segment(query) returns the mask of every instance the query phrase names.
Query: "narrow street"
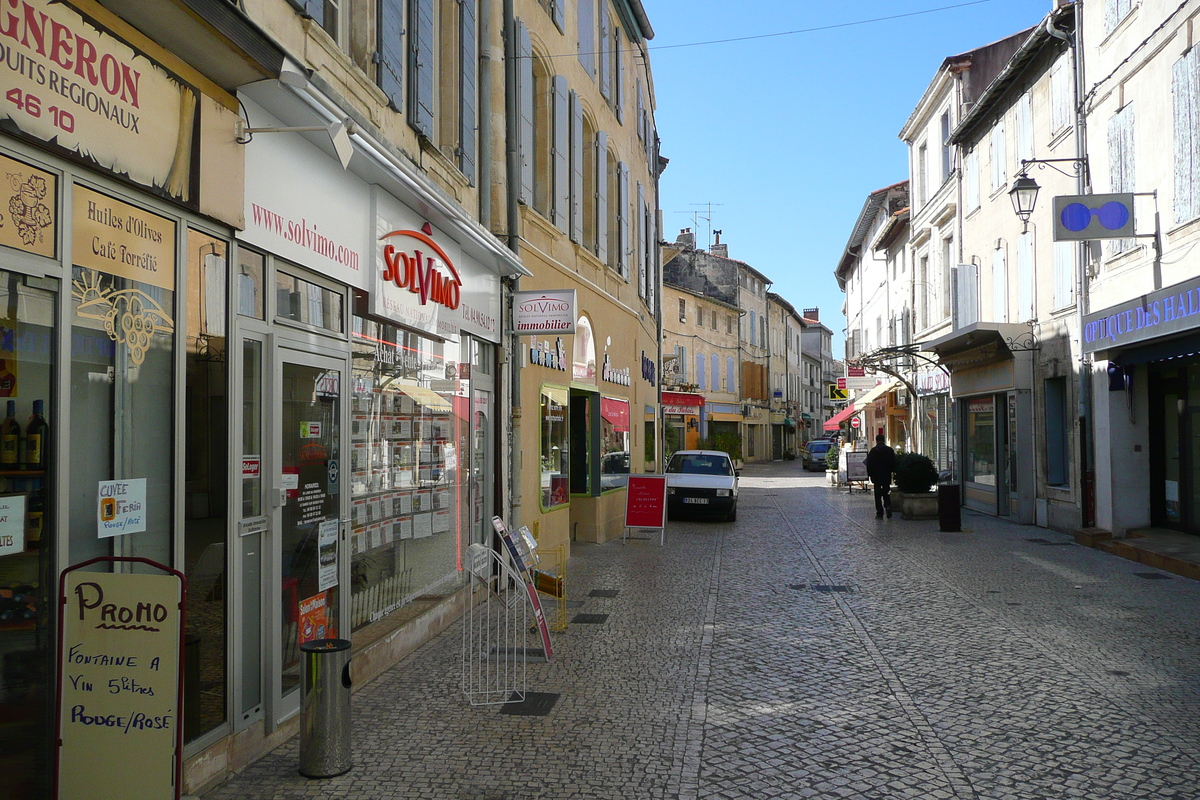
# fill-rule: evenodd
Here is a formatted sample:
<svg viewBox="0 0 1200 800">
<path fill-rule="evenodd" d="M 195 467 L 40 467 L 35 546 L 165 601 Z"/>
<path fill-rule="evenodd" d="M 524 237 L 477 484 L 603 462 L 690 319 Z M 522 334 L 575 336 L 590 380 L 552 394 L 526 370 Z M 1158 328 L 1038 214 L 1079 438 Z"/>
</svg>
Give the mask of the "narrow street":
<svg viewBox="0 0 1200 800">
<path fill-rule="evenodd" d="M 461 634 L 458 624 L 354 696 L 354 770 L 338 778 L 310 782 L 297 774 L 298 742 L 294 739 L 205 797 L 209 799 L 325 797 L 451 800 L 777 798 L 936 798 L 1000 800 L 1166 798 L 1194 800 L 1200 780 L 1200 642 L 1196 622 L 1200 584 L 1075 544 L 1065 535 L 964 512 L 963 533 L 939 533 L 936 521 L 875 520 L 869 494 L 848 496 L 790 461 L 745 468 L 737 523 L 671 523 L 664 549 L 653 540 L 575 546 L 567 584 L 575 613 L 608 615 L 600 624 L 574 624 L 555 637 L 555 659 L 529 665 L 528 689 L 559 696 L 548 716 L 513 716 L 468 704 L 459 687 Z"/>
</svg>

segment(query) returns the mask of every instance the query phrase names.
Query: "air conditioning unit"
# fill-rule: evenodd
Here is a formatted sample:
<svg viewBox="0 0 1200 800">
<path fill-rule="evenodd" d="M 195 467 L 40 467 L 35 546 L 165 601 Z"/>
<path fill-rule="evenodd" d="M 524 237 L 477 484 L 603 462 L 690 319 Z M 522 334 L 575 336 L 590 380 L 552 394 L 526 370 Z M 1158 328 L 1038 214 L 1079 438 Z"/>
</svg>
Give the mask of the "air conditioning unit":
<svg viewBox="0 0 1200 800">
<path fill-rule="evenodd" d="M 909 393 L 907 388 L 902 387 L 897 389 L 895 393 L 896 401 L 896 406 L 907 406 L 909 402 Z"/>
</svg>

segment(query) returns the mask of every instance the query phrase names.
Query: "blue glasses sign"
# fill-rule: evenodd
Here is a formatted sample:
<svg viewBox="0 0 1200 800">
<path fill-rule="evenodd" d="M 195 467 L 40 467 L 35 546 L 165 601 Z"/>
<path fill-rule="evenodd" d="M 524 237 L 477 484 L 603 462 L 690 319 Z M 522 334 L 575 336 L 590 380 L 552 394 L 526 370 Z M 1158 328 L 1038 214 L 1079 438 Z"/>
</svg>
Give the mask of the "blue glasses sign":
<svg viewBox="0 0 1200 800">
<path fill-rule="evenodd" d="M 1054 197 L 1054 241 L 1070 241 L 1131 238 L 1135 236 L 1134 227 L 1134 195 L 1130 193 L 1097 194 Z"/>
</svg>

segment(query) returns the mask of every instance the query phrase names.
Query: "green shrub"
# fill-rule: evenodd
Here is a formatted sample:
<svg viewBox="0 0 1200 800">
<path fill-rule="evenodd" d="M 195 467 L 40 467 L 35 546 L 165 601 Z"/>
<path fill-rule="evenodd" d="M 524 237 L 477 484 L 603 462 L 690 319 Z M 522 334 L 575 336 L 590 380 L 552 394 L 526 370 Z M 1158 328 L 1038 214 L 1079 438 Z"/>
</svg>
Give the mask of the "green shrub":
<svg viewBox="0 0 1200 800">
<path fill-rule="evenodd" d="M 839 469 L 840 448 L 837 444 L 833 444 L 828 450 L 825 458 L 827 469 L 835 471 Z"/>
<path fill-rule="evenodd" d="M 938 473 L 931 460 L 927 456 L 916 453 L 903 453 L 896 456 L 895 475 L 895 484 L 902 492 L 911 493 L 919 493 L 928 492 L 938 482 Z"/>
<path fill-rule="evenodd" d="M 733 461 L 740 461 L 742 457 L 742 438 L 738 433 L 719 432 L 699 440 L 699 449 L 722 451 L 728 453 Z"/>
</svg>

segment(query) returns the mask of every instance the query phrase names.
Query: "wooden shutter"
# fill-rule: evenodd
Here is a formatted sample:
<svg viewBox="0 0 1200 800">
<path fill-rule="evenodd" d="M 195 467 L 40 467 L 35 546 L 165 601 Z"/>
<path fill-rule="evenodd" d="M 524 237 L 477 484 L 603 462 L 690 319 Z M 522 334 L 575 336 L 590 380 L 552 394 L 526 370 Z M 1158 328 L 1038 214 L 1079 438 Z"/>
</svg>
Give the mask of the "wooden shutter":
<svg viewBox="0 0 1200 800">
<path fill-rule="evenodd" d="M 1134 152 L 1134 117 L 1132 105 L 1127 105 L 1110 119 L 1108 129 L 1109 158 L 1110 162 L 1110 190 L 1115 193 L 1135 191 Z M 1132 247 L 1134 239 L 1117 239 L 1109 241 L 1111 254 L 1118 254 Z"/>
<path fill-rule="evenodd" d="M 578 33 L 578 50 L 579 60 L 588 74 L 594 77 L 596 70 L 596 41 L 595 22 L 596 0 L 580 0 L 578 7 L 577 23 Z"/>
<path fill-rule="evenodd" d="M 390 106 L 397 111 L 403 110 L 403 65 L 405 57 L 404 44 L 404 0 L 379 0 L 379 23 L 376 59 L 377 63 L 377 83 L 388 97 Z"/>
<path fill-rule="evenodd" d="M 564 0 L 552 0 L 551 15 L 553 20 L 560 32 L 565 32 L 565 17 Z"/>
<path fill-rule="evenodd" d="M 1200 170 L 1200 133 L 1194 129 L 1200 122 L 1200 89 L 1198 85 L 1198 48 L 1194 47 L 1173 65 L 1172 88 L 1174 103 L 1174 223 L 1182 223 L 1200 215 L 1200 200 L 1197 183 Z"/>
<path fill-rule="evenodd" d="M 1018 323 L 1024 323 L 1034 319 L 1034 269 L 1032 243 L 1032 233 L 1024 232 L 1017 241 L 1018 297 L 1017 317 L 1014 321 Z"/>
<path fill-rule="evenodd" d="M 615 77 L 613 91 L 613 100 L 617 121 L 623 124 L 623 111 L 624 61 L 622 49 L 622 36 L 620 26 L 613 29 L 613 43 L 612 54 Z"/>
<path fill-rule="evenodd" d="M 477 124 L 477 90 L 478 42 L 476 21 L 478 0 L 459 0 L 460 14 L 460 93 L 459 168 L 470 184 L 475 186 L 477 174 L 476 169 L 478 157 Z"/>
<path fill-rule="evenodd" d="M 636 122 L 638 138 L 641 142 L 645 143 L 646 133 L 646 120 L 644 114 L 644 106 L 643 87 L 641 78 L 639 77 L 636 82 Z"/>
<path fill-rule="evenodd" d="M 527 27 L 520 19 L 516 23 L 519 113 L 520 118 L 518 144 L 520 165 L 520 184 L 518 198 L 521 203 L 528 205 L 533 204 L 534 162 L 534 78 L 531 41 Z"/>
<path fill-rule="evenodd" d="M 644 299 L 648 297 L 646 254 L 645 244 L 646 236 L 645 197 L 644 189 L 642 183 L 638 181 L 636 186 L 637 194 L 637 258 L 639 289 L 639 296 Z"/>
<path fill-rule="evenodd" d="M 618 247 L 617 260 L 618 270 L 623 277 L 629 279 L 629 171 L 626 162 L 619 162 L 617 187 L 618 191 L 617 204 L 617 217 L 618 241 L 614 244 Z"/>
<path fill-rule="evenodd" d="M 1030 94 L 1026 92 L 1018 101 L 1016 106 L 1017 140 L 1017 150 L 1016 155 L 1017 159 L 1034 159 L 1034 146 L 1032 116 L 1032 103 Z"/>
<path fill-rule="evenodd" d="M 610 26 L 608 14 L 602 5 L 599 14 L 599 50 L 598 54 L 599 68 L 599 86 L 601 94 L 607 101 L 611 96 L 611 61 Z"/>
<path fill-rule="evenodd" d="M 570 139 L 571 176 L 570 193 L 570 239 L 576 243 L 581 243 L 583 239 L 584 218 L 583 216 L 585 183 L 584 178 L 584 131 L 582 106 L 578 93 L 571 90 L 569 98 L 571 124 Z"/>
<path fill-rule="evenodd" d="M 602 263 L 608 263 L 608 191 L 607 136 L 605 132 L 601 131 L 596 134 L 596 214 L 597 256 Z"/>
<path fill-rule="evenodd" d="M 1006 255 L 1003 248 L 998 248 L 993 251 L 992 266 L 993 294 L 993 322 L 1008 322 L 1007 294 L 1008 290 Z"/>
<path fill-rule="evenodd" d="M 552 82 L 552 117 L 551 160 L 553 172 L 553 200 L 551 212 L 552 220 L 558 229 L 565 233 L 569 230 L 570 178 L 569 143 L 570 139 L 569 92 L 566 76 L 555 75 Z"/>
<path fill-rule="evenodd" d="M 420 134 L 429 139 L 434 138 L 434 83 L 435 79 L 434 48 L 434 19 L 433 0 L 409 0 L 411 14 L 409 44 L 411 101 L 409 107 L 409 124 Z"/>
</svg>

